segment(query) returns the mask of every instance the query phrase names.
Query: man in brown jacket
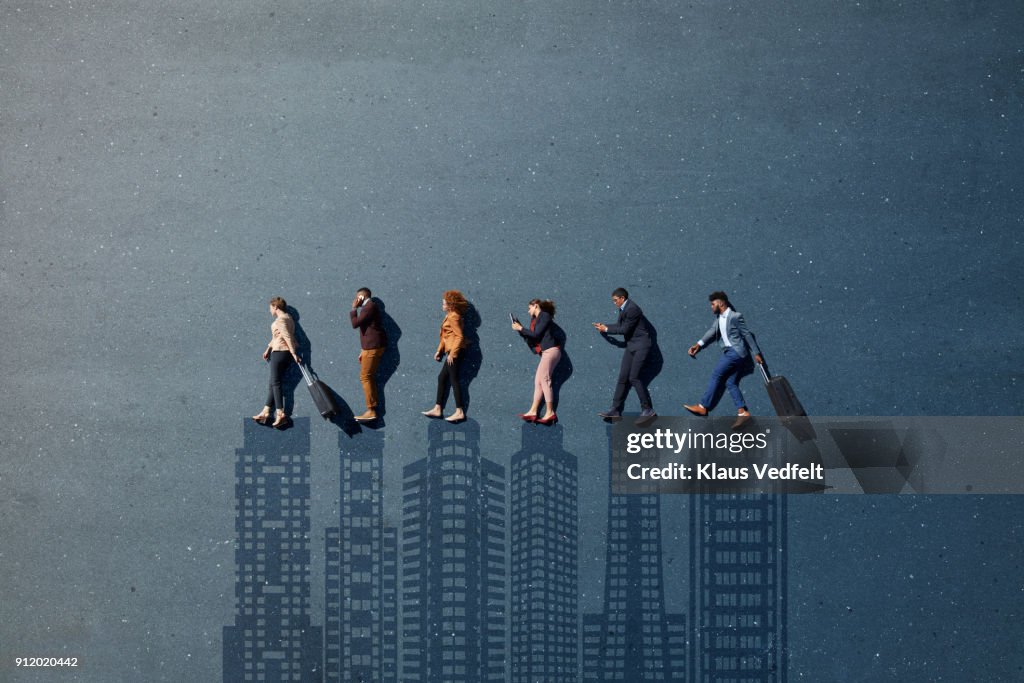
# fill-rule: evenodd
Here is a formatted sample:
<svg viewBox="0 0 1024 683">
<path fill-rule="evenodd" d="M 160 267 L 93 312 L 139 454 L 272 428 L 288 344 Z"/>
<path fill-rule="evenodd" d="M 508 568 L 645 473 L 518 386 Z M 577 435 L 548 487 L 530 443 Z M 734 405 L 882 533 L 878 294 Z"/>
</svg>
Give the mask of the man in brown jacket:
<svg viewBox="0 0 1024 683">
<path fill-rule="evenodd" d="M 350 313 L 351 326 L 359 330 L 361 350 L 359 357 L 360 367 L 360 380 L 363 387 L 367 410 L 361 415 L 354 417 L 357 422 L 369 422 L 377 419 L 378 391 L 376 380 L 376 373 L 387 346 L 387 338 L 381 322 L 380 310 L 371 297 L 371 291 L 364 287 L 357 291 Z"/>
</svg>

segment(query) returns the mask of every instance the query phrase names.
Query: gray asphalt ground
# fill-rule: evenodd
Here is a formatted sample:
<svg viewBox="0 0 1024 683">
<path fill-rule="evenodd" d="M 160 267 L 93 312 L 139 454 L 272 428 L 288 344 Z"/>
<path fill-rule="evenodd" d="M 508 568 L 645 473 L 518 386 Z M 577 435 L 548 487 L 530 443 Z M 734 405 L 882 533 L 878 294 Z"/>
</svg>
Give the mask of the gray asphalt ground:
<svg viewBox="0 0 1024 683">
<path fill-rule="evenodd" d="M 774 370 L 788 376 L 814 415 L 1018 415 L 1022 413 L 1021 185 L 1024 6 L 1016 2 L 421 2 L 5 2 L 0 8 L 0 289 L 5 354 L 0 442 L 0 681 L 219 681 L 222 629 L 234 616 L 234 451 L 242 445 L 242 419 L 258 410 L 266 385 L 267 299 L 281 294 L 298 310 L 315 368 L 359 413 L 358 342 L 346 319 L 355 288 L 370 286 L 400 329 L 400 363 L 386 387 L 387 507 L 398 517 L 401 466 L 426 455 L 423 411 L 432 401 L 441 292 L 461 288 L 479 312 L 480 367 L 469 389 L 485 455 L 505 464 L 520 442 L 515 414 L 528 406 L 534 362 L 506 322 L 534 296 L 555 299 L 575 372 L 563 387 L 559 416 L 581 469 L 581 608 L 601 607 L 607 478 L 604 428 L 593 414 L 608 405 L 620 355 L 588 326 L 615 318 L 609 292 L 626 286 L 658 329 L 665 367 L 651 387 L 656 409 L 670 415 L 700 396 L 713 365 L 708 353 L 690 361 L 684 351 L 711 323 L 706 294 L 725 288 L 754 330 Z M 790 502 L 790 681 L 1012 680 L 1020 676 L 1024 498 L 818 498 Z M 322 624 L 322 529 L 338 520 L 337 428 L 313 419 L 314 622 Z M 667 571 L 686 566 L 685 499 L 665 502 Z M 78 672 L 16 672 L 19 656 L 78 656 Z M 754 376 L 743 383 L 754 413 L 772 410 Z M 671 609 L 684 610 L 686 590 L 679 582 L 668 596 Z M 301 386 L 295 414 L 313 413 Z"/>
</svg>

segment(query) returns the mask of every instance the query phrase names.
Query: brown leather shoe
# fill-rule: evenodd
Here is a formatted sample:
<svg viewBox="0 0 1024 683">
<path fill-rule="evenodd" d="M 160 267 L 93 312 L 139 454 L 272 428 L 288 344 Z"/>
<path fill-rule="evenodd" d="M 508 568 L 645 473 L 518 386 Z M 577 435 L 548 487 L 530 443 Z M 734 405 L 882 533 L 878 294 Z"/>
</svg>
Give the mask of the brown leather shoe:
<svg viewBox="0 0 1024 683">
<path fill-rule="evenodd" d="M 282 429 L 286 428 L 291 422 L 290 418 L 285 414 L 283 410 L 278 410 L 276 414 L 276 418 L 274 422 L 271 426 L 275 428 Z"/>
<path fill-rule="evenodd" d="M 708 412 L 706 408 L 699 404 L 693 405 L 685 405 L 684 403 L 684 408 L 692 414 L 698 416 L 707 416 Z"/>
<path fill-rule="evenodd" d="M 368 409 L 361 415 L 354 417 L 355 421 L 360 422 L 368 422 L 373 421 L 377 419 L 377 415 L 374 409 Z"/>
<path fill-rule="evenodd" d="M 731 430 L 738 430 L 751 420 L 751 416 L 748 410 L 742 408 L 737 411 L 737 418 L 731 426 Z"/>
</svg>

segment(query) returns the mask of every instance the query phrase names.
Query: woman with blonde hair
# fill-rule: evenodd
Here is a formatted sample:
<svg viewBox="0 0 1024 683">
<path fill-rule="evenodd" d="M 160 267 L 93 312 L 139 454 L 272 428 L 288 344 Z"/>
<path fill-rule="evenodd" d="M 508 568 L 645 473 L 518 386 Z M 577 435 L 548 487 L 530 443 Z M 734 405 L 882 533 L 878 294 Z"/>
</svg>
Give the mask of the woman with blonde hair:
<svg viewBox="0 0 1024 683">
<path fill-rule="evenodd" d="M 460 422 L 466 419 L 465 408 L 459 378 L 459 370 L 464 351 L 467 345 L 463 332 L 462 317 L 468 308 L 468 302 L 459 290 L 449 290 L 443 293 L 442 309 L 446 314 L 440 329 L 440 341 L 434 356 L 435 361 L 443 362 L 438 378 L 436 399 L 434 407 L 421 413 L 427 417 L 438 418 L 442 417 L 442 407 L 445 402 L 450 384 L 455 403 L 455 411 L 445 419 L 450 422 Z"/>
<path fill-rule="evenodd" d="M 553 301 L 536 299 L 529 301 L 528 310 L 531 317 L 528 329 L 513 317 L 512 328 L 525 340 L 532 351 L 540 356 L 534 379 L 534 390 L 533 401 L 529 410 L 519 416 L 525 421 L 546 425 L 557 423 L 552 382 L 553 371 L 560 361 L 565 340 L 564 331 L 554 322 L 555 306 Z M 545 417 L 538 418 L 538 412 L 542 398 L 545 404 Z"/>
<path fill-rule="evenodd" d="M 271 426 L 284 429 L 290 422 L 290 418 L 286 415 L 282 391 L 282 380 L 292 361 L 298 364 L 301 360 L 297 353 L 297 346 L 295 338 L 295 324 L 293 318 L 287 311 L 287 304 L 282 297 L 275 297 L 269 301 L 269 311 L 275 319 L 271 327 L 271 339 L 263 354 L 263 359 L 270 363 L 270 379 L 268 396 L 263 410 L 258 414 L 253 416 L 253 420 L 264 425 L 268 423 L 272 411 L 276 407 L 275 419 Z"/>
</svg>

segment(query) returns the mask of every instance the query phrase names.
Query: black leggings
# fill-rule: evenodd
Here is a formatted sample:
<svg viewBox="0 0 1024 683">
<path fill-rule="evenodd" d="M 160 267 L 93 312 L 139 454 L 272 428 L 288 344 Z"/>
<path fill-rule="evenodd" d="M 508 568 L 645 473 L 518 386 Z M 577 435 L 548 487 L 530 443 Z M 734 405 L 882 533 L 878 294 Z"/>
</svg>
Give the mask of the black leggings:
<svg viewBox="0 0 1024 683">
<path fill-rule="evenodd" d="M 438 378 L 436 404 L 443 406 L 448 392 L 449 383 L 451 386 L 456 408 L 460 409 L 464 408 L 461 387 L 459 381 L 459 368 L 461 364 L 461 357 L 456 357 L 450 365 L 447 358 L 445 356 L 442 360 L 442 366 Z"/>
<path fill-rule="evenodd" d="M 282 392 L 282 379 L 293 361 L 290 351 L 272 351 L 269 359 L 270 371 L 270 379 L 268 396 L 266 402 L 266 406 L 272 410 L 276 407 L 283 412 L 285 409 Z"/>
</svg>

